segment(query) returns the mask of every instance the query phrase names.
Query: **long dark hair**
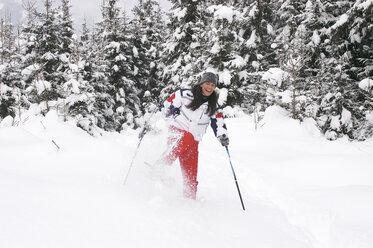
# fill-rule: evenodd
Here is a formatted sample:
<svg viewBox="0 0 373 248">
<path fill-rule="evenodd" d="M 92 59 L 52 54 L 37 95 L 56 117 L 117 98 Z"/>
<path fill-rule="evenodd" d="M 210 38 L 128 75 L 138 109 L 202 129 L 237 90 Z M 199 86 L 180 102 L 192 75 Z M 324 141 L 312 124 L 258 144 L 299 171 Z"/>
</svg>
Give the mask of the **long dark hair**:
<svg viewBox="0 0 373 248">
<path fill-rule="evenodd" d="M 195 110 L 197 109 L 204 103 L 203 98 L 202 90 L 201 86 L 197 84 L 192 88 L 193 98 L 192 102 L 186 107 L 194 111 Z M 207 112 L 209 116 L 210 116 L 214 115 L 217 109 L 217 105 L 218 95 L 214 90 L 211 95 L 207 97 L 208 99 L 208 107 Z"/>
</svg>

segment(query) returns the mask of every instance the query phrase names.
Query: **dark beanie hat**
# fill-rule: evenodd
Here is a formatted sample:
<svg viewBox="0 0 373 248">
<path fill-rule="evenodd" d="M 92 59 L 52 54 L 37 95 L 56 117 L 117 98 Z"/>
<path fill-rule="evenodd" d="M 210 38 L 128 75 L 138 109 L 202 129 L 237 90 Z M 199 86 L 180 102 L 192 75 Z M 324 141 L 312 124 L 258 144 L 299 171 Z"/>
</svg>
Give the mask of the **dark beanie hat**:
<svg viewBox="0 0 373 248">
<path fill-rule="evenodd" d="M 200 81 L 199 84 L 200 85 L 205 82 L 211 82 L 215 84 L 216 85 L 218 81 L 218 79 L 217 75 L 211 72 L 204 72 L 202 76 Z"/>
</svg>

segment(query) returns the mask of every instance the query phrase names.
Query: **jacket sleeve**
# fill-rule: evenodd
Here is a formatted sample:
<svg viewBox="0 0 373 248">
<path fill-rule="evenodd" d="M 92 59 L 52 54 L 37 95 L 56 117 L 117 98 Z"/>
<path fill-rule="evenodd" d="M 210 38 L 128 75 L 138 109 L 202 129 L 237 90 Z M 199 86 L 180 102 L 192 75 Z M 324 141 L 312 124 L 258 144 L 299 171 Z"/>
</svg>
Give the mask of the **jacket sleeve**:
<svg viewBox="0 0 373 248">
<path fill-rule="evenodd" d="M 161 111 L 164 117 L 175 117 L 179 115 L 180 114 L 181 100 L 181 92 L 180 90 L 175 92 L 163 103 L 163 106 L 161 107 Z"/>
<path fill-rule="evenodd" d="M 211 117 L 211 126 L 213 130 L 216 137 L 218 137 L 224 134 L 228 136 L 228 133 L 227 128 L 225 124 L 222 112 L 220 107 L 218 107 L 216 114 Z"/>
</svg>

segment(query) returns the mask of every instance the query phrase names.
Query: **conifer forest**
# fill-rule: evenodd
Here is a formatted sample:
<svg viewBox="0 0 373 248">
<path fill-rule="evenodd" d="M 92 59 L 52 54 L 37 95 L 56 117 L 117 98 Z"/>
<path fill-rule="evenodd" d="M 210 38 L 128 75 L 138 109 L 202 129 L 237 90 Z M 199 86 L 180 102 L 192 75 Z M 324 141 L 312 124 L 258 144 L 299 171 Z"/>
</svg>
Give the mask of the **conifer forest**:
<svg viewBox="0 0 373 248">
<path fill-rule="evenodd" d="M 255 114 L 259 117 L 267 107 L 277 105 L 287 110 L 290 118 L 299 120 L 312 119 L 326 139 L 333 140 L 343 137 L 353 140 L 364 140 L 373 137 L 373 0 L 170 0 L 172 8 L 165 13 L 156 0 L 141 0 L 128 14 L 118 6 L 118 0 L 102 0 L 100 21 L 91 26 L 84 22 L 79 31 L 73 29 L 70 0 L 43 0 L 43 9 L 36 8 L 34 1 L 22 1 L 27 20 L 15 26 L 10 15 L 1 19 L 0 36 L 0 121 L 9 121 L 15 126 L 27 120 L 25 113 L 30 111 L 37 115 L 46 115 L 51 109 L 56 110 L 63 121 L 74 120 L 79 127 L 96 136 L 101 130 L 118 132 L 128 129 L 135 129 L 143 125 L 143 117 L 159 106 L 172 92 L 184 87 L 190 87 L 197 82 L 204 71 L 213 71 L 219 75 L 219 102 L 228 117 L 235 117 L 235 113 Z"/>
</svg>

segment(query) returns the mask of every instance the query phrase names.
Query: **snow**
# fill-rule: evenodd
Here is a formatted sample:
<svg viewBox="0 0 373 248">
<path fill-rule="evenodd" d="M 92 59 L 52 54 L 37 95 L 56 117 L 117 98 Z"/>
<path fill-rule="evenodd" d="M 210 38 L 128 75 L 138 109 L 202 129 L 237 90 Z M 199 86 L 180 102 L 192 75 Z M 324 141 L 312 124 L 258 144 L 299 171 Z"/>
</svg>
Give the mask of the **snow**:
<svg viewBox="0 0 373 248">
<path fill-rule="evenodd" d="M 113 49 L 117 52 L 115 53 L 119 53 L 120 49 L 120 43 L 118 42 L 111 41 L 113 42 L 109 42 L 111 43 L 107 45 L 105 49 Z"/>
<path fill-rule="evenodd" d="M 366 114 L 366 118 L 369 122 L 373 124 L 373 111 L 368 111 Z"/>
<path fill-rule="evenodd" d="M 79 72 L 79 65 L 73 64 L 69 64 L 69 69 L 70 67 L 71 72 L 76 72 L 74 73 Z"/>
<path fill-rule="evenodd" d="M 220 52 L 221 48 L 220 44 L 218 43 L 220 42 L 215 42 L 213 46 L 211 47 L 210 52 L 210 53 L 214 54 L 218 54 Z"/>
<path fill-rule="evenodd" d="M 269 35 L 273 35 L 274 33 L 274 29 L 272 25 L 268 24 L 267 25 L 267 32 Z"/>
<path fill-rule="evenodd" d="M 366 9 L 371 5 L 373 5 L 373 0 L 364 0 L 366 1 L 359 0 L 361 1 L 357 1 L 355 4 L 355 6 L 356 6 L 361 9 Z"/>
<path fill-rule="evenodd" d="M 291 103 L 293 99 L 292 98 L 292 92 L 288 90 L 286 90 L 282 92 L 277 92 L 276 95 L 281 97 L 281 102 L 286 104 Z"/>
<path fill-rule="evenodd" d="M 193 49 L 197 48 L 201 46 L 200 42 L 193 42 L 190 44 L 190 48 Z"/>
<path fill-rule="evenodd" d="M 262 79 L 268 81 L 268 83 L 269 83 L 276 86 L 281 87 L 281 85 L 284 79 L 288 76 L 287 72 L 286 72 L 279 68 L 271 68 L 263 74 Z"/>
<path fill-rule="evenodd" d="M 119 54 L 115 57 L 115 61 L 127 61 L 127 59 L 123 54 Z"/>
<path fill-rule="evenodd" d="M 351 112 L 344 108 L 343 108 L 341 116 L 341 123 L 346 124 L 350 124 L 351 122 Z"/>
<path fill-rule="evenodd" d="M 252 61 L 251 65 L 253 65 L 251 66 L 257 70 L 259 70 L 260 66 L 260 63 L 256 61 Z"/>
<path fill-rule="evenodd" d="M 146 92 L 145 90 L 144 97 L 151 97 L 151 92 L 147 90 Z"/>
<path fill-rule="evenodd" d="M 336 130 L 339 130 L 340 128 L 341 123 L 340 120 L 340 116 L 338 115 L 336 116 L 332 116 L 331 119 L 330 127 Z"/>
<path fill-rule="evenodd" d="M 76 94 L 79 94 L 80 92 L 80 88 L 79 90 L 80 82 L 75 79 L 71 79 L 65 83 L 64 87 L 66 91 L 69 89 L 71 89 L 71 93 L 72 92 Z"/>
<path fill-rule="evenodd" d="M 246 62 L 244 58 L 238 55 L 232 60 L 230 61 L 232 62 L 230 62 L 233 67 L 240 68 L 244 66 Z"/>
<path fill-rule="evenodd" d="M 349 142 L 346 138 L 331 142 L 323 138 L 312 120 L 305 120 L 302 124 L 289 118 L 290 114 L 279 107 L 267 108 L 256 132 L 252 116 L 243 115 L 239 118 L 226 119 L 230 140 L 229 150 L 246 209 L 242 210 L 226 151 L 216 140 L 210 128 L 200 144 L 199 171 L 199 193 L 196 201 L 183 198 L 179 165 L 163 168 L 163 176 L 169 180 L 161 181 L 158 172 L 143 163 L 157 157 L 164 148 L 166 132 L 161 129 L 151 132 L 143 138 L 125 187 L 123 182 L 138 145 L 138 132 L 130 129 L 121 133 L 104 133 L 99 137 L 93 137 L 76 127 L 74 122 L 62 122 L 56 112 L 51 111 L 44 117 L 37 117 L 30 113 L 26 122 L 16 127 L 0 124 L 0 200 L 0 242 L 2 247 L 12 248 L 19 247 L 91 247 L 195 247 L 327 248 L 373 248 L 373 173 L 372 160 L 373 140 L 362 142 Z"/>
<path fill-rule="evenodd" d="M 47 60 L 55 60 L 56 59 L 56 55 L 50 52 L 45 53 L 42 57 L 42 59 Z"/>
<path fill-rule="evenodd" d="M 11 127 L 13 124 L 14 118 L 10 116 L 5 117 L 3 120 L 2 120 L 0 124 L 0 128 L 3 127 Z"/>
<path fill-rule="evenodd" d="M 369 78 L 367 78 L 363 79 L 363 80 L 359 82 L 359 88 L 363 89 L 364 90 L 369 92 L 372 88 L 373 84 L 373 80 Z"/>
<path fill-rule="evenodd" d="M 254 5 L 250 10 L 248 14 L 249 17 L 254 18 L 257 12 L 259 12 L 258 7 L 257 9 L 257 5 Z"/>
<path fill-rule="evenodd" d="M 319 35 L 317 30 L 316 30 L 313 32 L 312 41 L 316 47 L 317 46 L 320 44 L 321 39 Z"/>
<path fill-rule="evenodd" d="M 225 85 L 230 85 L 231 81 L 231 73 L 226 69 L 222 70 L 224 71 L 219 72 L 218 76 L 219 80 L 219 82 L 224 84 Z"/>
<path fill-rule="evenodd" d="M 34 65 L 29 66 L 22 70 L 21 75 L 27 78 L 28 77 L 35 71 L 39 70 L 40 69 L 40 65 L 38 65 L 34 64 Z"/>
<path fill-rule="evenodd" d="M 228 89 L 226 88 L 221 88 L 218 92 L 219 96 L 218 100 L 218 104 L 222 106 L 227 100 L 228 96 Z"/>
<path fill-rule="evenodd" d="M 311 10 L 313 6 L 312 2 L 309 0 L 308 0 L 306 4 L 306 8 L 307 10 Z"/>
<path fill-rule="evenodd" d="M 138 55 L 138 51 L 136 47 L 133 47 L 133 56 L 136 58 L 140 57 Z"/>
<path fill-rule="evenodd" d="M 354 28 L 353 27 L 350 31 L 349 38 L 350 36 L 350 40 L 353 44 L 355 42 L 357 43 L 361 43 L 361 38 L 359 32 L 356 32 L 358 31 Z"/>
<path fill-rule="evenodd" d="M 125 111 L 124 107 L 120 106 L 122 107 L 118 107 L 116 110 L 117 113 L 124 113 Z"/>
<path fill-rule="evenodd" d="M 51 85 L 49 81 L 43 80 L 37 80 L 35 84 L 37 91 L 38 95 L 42 94 L 45 90 L 47 90 L 51 89 Z"/>
<path fill-rule="evenodd" d="M 235 16 L 240 16 L 240 12 L 232 9 L 232 8 L 227 6 L 221 5 L 214 5 L 207 8 L 207 10 L 215 14 L 214 15 L 214 18 L 218 20 L 222 19 L 226 19 L 231 24 Z"/>
<path fill-rule="evenodd" d="M 332 30 L 337 28 L 341 26 L 348 21 L 349 16 L 346 14 L 342 14 L 337 21 L 331 28 Z"/>
<path fill-rule="evenodd" d="M 253 30 L 250 37 L 246 42 L 246 46 L 250 48 L 255 48 L 256 46 L 256 30 Z"/>
<path fill-rule="evenodd" d="M 177 40 L 181 40 L 185 35 L 185 33 L 179 28 L 177 28 L 174 33 L 173 35 L 173 39 L 174 38 Z M 174 50 L 175 47 L 172 44 L 169 49 L 172 50 Z"/>
<path fill-rule="evenodd" d="M 178 18 L 178 20 L 182 19 L 186 14 L 187 12 L 187 8 L 183 8 L 183 9 L 178 8 L 173 11 L 173 15 Z"/>
</svg>

